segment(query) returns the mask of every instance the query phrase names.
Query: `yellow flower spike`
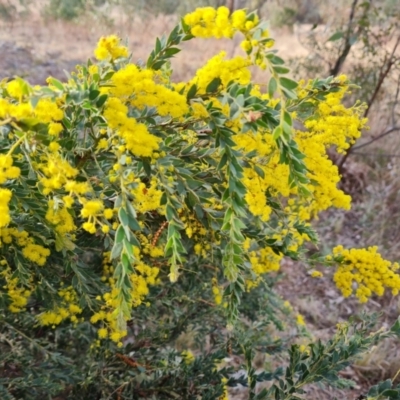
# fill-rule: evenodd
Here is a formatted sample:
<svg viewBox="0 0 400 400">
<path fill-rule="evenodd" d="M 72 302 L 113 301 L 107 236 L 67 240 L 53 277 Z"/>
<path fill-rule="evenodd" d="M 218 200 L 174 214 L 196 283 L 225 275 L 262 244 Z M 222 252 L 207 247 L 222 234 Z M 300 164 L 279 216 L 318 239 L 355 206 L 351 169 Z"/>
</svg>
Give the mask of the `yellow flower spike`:
<svg viewBox="0 0 400 400">
<path fill-rule="evenodd" d="M 305 326 L 306 324 L 304 318 L 301 314 L 297 314 L 296 319 L 296 323 L 301 326 Z"/>
<path fill-rule="evenodd" d="M 194 355 L 190 349 L 186 350 L 183 350 L 181 354 L 183 358 L 185 363 L 189 365 L 190 364 L 195 360 L 195 356 Z"/>
<path fill-rule="evenodd" d="M 105 328 L 100 328 L 97 333 L 98 333 L 98 337 L 101 339 L 103 339 L 107 338 L 108 334 L 108 330 Z"/>
<path fill-rule="evenodd" d="M 343 248 L 343 246 L 338 246 L 333 249 L 333 253 L 340 262 L 337 270 L 334 275 L 334 282 L 344 297 L 350 296 L 353 292 L 353 282 L 358 283 L 354 293 L 361 303 L 365 303 L 374 294 L 381 296 L 384 294 L 386 288 L 391 289 L 392 294 L 396 295 L 400 289 L 400 276 L 393 272 L 393 265 L 388 261 L 383 259 L 377 251 L 376 246 L 365 249 L 354 249 L 348 250 Z"/>
<path fill-rule="evenodd" d="M 128 51 L 127 47 L 120 45 L 121 39 L 115 35 L 109 35 L 111 36 L 103 37 L 100 39 L 94 52 L 95 56 L 98 60 L 105 60 L 108 58 L 112 60 L 124 57 L 124 58 L 128 57 Z"/>
<path fill-rule="evenodd" d="M 319 271 L 313 271 L 311 274 L 311 276 L 315 278 L 319 278 L 323 276 L 323 274 Z"/>
</svg>

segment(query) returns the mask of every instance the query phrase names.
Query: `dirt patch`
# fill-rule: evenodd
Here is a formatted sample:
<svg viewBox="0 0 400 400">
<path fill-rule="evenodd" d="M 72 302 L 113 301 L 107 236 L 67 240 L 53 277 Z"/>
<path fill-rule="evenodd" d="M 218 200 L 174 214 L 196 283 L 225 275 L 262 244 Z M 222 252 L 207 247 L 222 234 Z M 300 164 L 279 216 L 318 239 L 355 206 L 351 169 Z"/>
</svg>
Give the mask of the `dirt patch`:
<svg viewBox="0 0 400 400">
<path fill-rule="evenodd" d="M 46 78 L 52 76 L 61 80 L 66 80 L 66 75 L 63 71 L 72 71 L 79 60 L 62 60 L 58 59 L 58 53 L 53 54 L 46 60 L 36 58 L 33 52 L 30 48 L 17 45 L 14 41 L 0 41 L 0 53 L 4 55 L 0 60 L 0 80 L 4 78 L 11 78 L 15 76 L 22 77 L 32 84 L 38 84 L 42 85 L 46 83 Z"/>
</svg>

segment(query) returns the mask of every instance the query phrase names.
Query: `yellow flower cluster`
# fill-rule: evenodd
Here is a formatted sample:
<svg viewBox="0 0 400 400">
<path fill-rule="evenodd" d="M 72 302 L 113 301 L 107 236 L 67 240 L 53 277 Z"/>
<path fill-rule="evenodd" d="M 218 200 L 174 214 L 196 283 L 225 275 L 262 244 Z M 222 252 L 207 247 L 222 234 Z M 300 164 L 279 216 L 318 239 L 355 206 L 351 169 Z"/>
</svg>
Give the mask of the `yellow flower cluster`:
<svg viewBox="0 0 400 400">
<path fill-rule="evenodd" d="M 191 103 L 191 107 L 190 114 L 196 119 L 205 119 L 209 118 L 209 114 L 204 104 L 197 102 L 192 101 Z M 194 137 L 195 140 L 198 138 Z"/>
<path fill-rule="evenodd" d="M 64 116 L 63 111 L 59 108 L 57 104 L 49 99 L 45 99 L 41 98 L 38 102 L 34 110 L 35 116 L 43 123 L 48 123 L 48 134 L 54 136 L 58 136 L 63 129 L 62 123 L 56 122 L 62 120 Z"/>
<path fill-rule="evenodd" d="M 261 283 L 262 279 L 262 275 L 267 273 L 279 271 L 280 267 L 280 262 L 284 255 L 278 255 L 269 247 L 264 248 L 256 250 L 251 250 L 252 242 L 250 238 L 246 238 L 244 245 L 244 249 L 248 253 L 254 277 L 246 279 L 246 290 L 250 291 Z"/>
<path fill-rule="evenodd" d="M 96 59 L 101 60 L 111 59 L 112 60 L 122 57 L 128 57 L 128 50 L 126 46 L 120 45 L 121 39 L 115 35 L 111 35 L 106 37 L 101 37 L 94 52 Z"/>
<path fill-rule="evenodd" d="M 61 189 L 64 186 L 65 189 L 70 192 L 77 188 L 73 185 L 74 189 L 67 186 L 68 180 L 77 176 L 79 172 L 76 168 L 72 167 L 67 160 L 63 159 L 58 153 L 52 153 L 43 158 L 43 162 L 39 166 L 39 167 L 45 175 L 38 180 L 43 185 L 43 193 L 46 195 L 50 194 L 52 191 Z M 86 185 L 84 189 L 87 189 L 87 185 Z M 87 190 L 82 191 L 86 192 Z"/>
<path fill-rule="evenodd" d="M 139 262 L 135 267 L 136 272 L 137 270 L 141 274 L 132 274 L 130 278 L 132 283 L 132 290 L 131 294 L 132 300 L 132 306 L 136 307 L 143 303 L 144 298 L 148 295 L 149 291 L 149 285 L 155 285 L 156 283 L 160 283 L 157 277 L 159 273 L 159 268 L 155 267 L 151 267 L 143 263 Z"/>
<path fill-rule="evenodd" d="M 9 82 L 8 82 L 6 87 L 7 89 L 8 94 L 16 99 L 22 99 L 22 98 L 26 93 L 23 86 L 22 80 L 18 80 L 16 79 Z"/>
<path fill-rule="evenodd" d="M 49 311 L 44 312 L 38 316 L 39 323 L 44 326 L 51 325 L 53 328 L 61 323 L 67 319 L 74 323 L 78 323 L 78 315 L 82 313 L 83 310 L 78 305 L 78 298 L 76 292 L 71 286 L 65 288 L 61 288 L 58 292 L 58 296 L 60 297 L 60 305 L 56 309 Z"/>
<path fill-rule="evenodd" d="M 261 275 L 269 272 L 276 271 L 280 270 L 280 262 L 283 256 L 275 254 L 270 247 L 266 247 L 257 251 L 251 251 L 249 254 L 250 260 L 252 267 L 252 269 L 256 275 Z"/>
<path fill-rule="evenodd" d="M 113 210 L 108 208 L 106 210 L 102 201 L 98 199 L 88 200 L 84 198 L 80 198 L 80 201 L 83 206 L 81 211 L 81 215 L 83 218 L 87 218 L 87 221 L 82 224 L 82 228 L 88 232 L 93 234 L 96 233 L 96 224 L 100 224 L 102 229 L 103 233 L 108 233 L 110 228 L 108 224 L 104 224 L 99 218 L 103 218 L 109 220 L 113 218 L 114 212 Z"/>
<path fill-rule="evenodd" d="M 132 189 L 131 193 L 134 197 L 134 207 L 138 212 L 143 213 L 154 210 L 157 210 L 160 206 L 160 201 L 162 196 L 162 192 L 158 188 L 158 183 L 156 178 L 152 178 L 149 186 L 142 182 L 137 182 L 136 188 Z"/>
<path fill-rule="evenodd" d="M 267 204 L 266 197 L 267 189 L 272 196 L 288 198 L 285 210 L 288 214 L 296 215 L 303 221 L 308 221 L 322 211 L 333 206 L 339 208 L 350 209 L 351 198 L 336 187 L 340 180 L 338 169 L 329 158 L 326 150 L 333 145 L 337 147 L 339 151 L 344 151 L 360 135 L 360 131 L 365 125 L 365 120 L 361 117 L 362 107 L 346 108 L 340 103 L 348 88 L 345 82 L 346 77 L 342 76 L 338 78 L 338 84 L 342 85 L 340 91 L 328 95 L 326 100 L 321 102 L 317 116 L 305 122 L 306 131 L 296 131 L 294 138 L 298 145 L 300 151 L 305 155 L 304 162 L 308 171 L 308 178 L 313 182 L 306 187 L 313 195 L 306 199 L 297 196 L 297 188 L 290 189 L 288 184 L 289 172 L 289 167 L 279 162 L 280 153 L 270 131 L 261 129 L 256 133 L 249 131 L 245 133 L 238 132 L 234 137 L 237 147 L 246 152 L 256 151 L 257 156 L 254 161 L 264 174 L 263 178 L 251 168 L 245 168 L 243 182 L 248 190 L 245 199 L 249 207 L 250 212 L 264 221 L 269 221 L 271 211 Z M 307 95 L 311 83 L 299 89 L 299 97 Z M 253 94 L 259 97 L 266 98 L 255 90 Z M 290 199 L 291 194 L 296 197 Z"/>
<path fill-rule="evenodd" d="M 247 191 L 245 196 L 245 200 L 249 208 L 249 211 L 254 215 L 260 217 L 262 221 L 268 221 L 270 217 L 272 210 L 267 204 L 266 191 L 270 186 L 269 182 L 261 178 L 253 169 L 247 168 L 244 171 L 244 175 L 243 182 L 246 187 Z"/>
<path fill-rule="evenodd" d="M 301 326 L 305 326 L 306 325 L 303 315 L 299 314 L 297 314 L 296 319 L 296 323 Z"/>
<path fill-rule="evenodd" d="M 49 200 L 48 205 L 48 210 L 46 214 L 46 220 L 50 222 L 54 227 L 54 228 L 59 234 L 64 235 L 75 230 L 77 228 L 74 223 L 74 220 L 71 214 L 68 212 L 67 207 L 55 207 L 55 203 L 54 200 Z"/>
<path fill-rule="evenodd" d="M 33 238 L 29 236 L 28 232 L 24 231 L 20 231 L 16 228 L 2 228 L 0 231 L 0 247 L 4 244 L 11 244 L 14 238 L 16 242 L 22 249 L 22 253 L 25 258 L 34 262 L 40 266 L 43 266 L 46 262 L 47 258 L 50 254 L 50 250 L 40 245 L 35 244 Z"/>
<path fill-rule="evenodd" d="M 33 109 L 30 101 L 25 101 L 25 95 L 28 95 L 30 91 L 30 87 L 28 83 L 19 78 L 8 82 L 5 86 L 4 83 L 0 83 L 0 88 L 3 87 L 7 90 L 8 95 L 10 96 L 8 100 L 5 98 L 0 98 L 0 118 L 5 119 L 10 117 L 17 120 L 33 116 Z M 19 101 L 15 104 L 15 100 Z"/>
<path fill-rule="evenodd" d="M 355 294 L 362 303 L 367 302 L 369 297 L 374 294 L 381 296 L 385 293 L 385 288 L 390 288 L 393 295 L 398 295 L 400 288 L 400 275 L 396 272 L 399 268 L 399 265 L 383 259 L 377 251 L 377 247 L 370 247 L 367 249 L 345 249 L 341 246 L 338 246 L 333 249 L 333 259 L 340 264 L 334 275 L 334 280 L 336 285 L 341 291 L 344 297 L 350 296 L 355 289 Z M 327 260 L 331 261 L 332 257 L 328 255 Z"/>
<path fill-rule="evenodd" d="M 98 331 L 98 337 L 101 339 L 109 338 L 120 346 L 122 346 L 121 340 L 128 332 L 119 329 L 114 311 L 118 306 L 120 293 L 116 286 L 115 278 L 113 278 L 114 268 L 109 261 L 110 253 L 105 253 L 103 261 L 103 273 L 102 280 L 106 283 L 110 290 L 97 300 L 103 300 L 104 304 L 98 312 L 94 313 L 90 319 L 91 324 L 95 324 L 101 322 L 102 326 Z M 141 257 L 140 251 L 137 247 L 133 247 L 133 251 L 138 262 L 135 266 L 135 273 L 130 275 L 130 281 L 132 286 L 131 293 L 131 307 L 137 307 L 142 304 L 143 300 L 149 291 L 149 285 L 155 285 L 161 283 L 157 277 L 159 273 L 159 268 L 149 266 L 140 261 Z"/>
<path fill-rule="evenodd" d="M 207 38 L 213 37 L 218 39 L 223 37 L 231 39 L 236 31 L 240 31 L 245 32 L 250 30 L 258 24 L 258 19 L 256 18 L 252 21 L 248 20 L 245 10 L 238 10 L 231 14 L 227 7 L 223 6 L 216 9 L 209 7 L 197 8 L 195 11 L 184 16 L 183 20 L 190 28 L 191 34 L 196 37 Z"/>
<path fill-rule="evenodd" d="M 113 312 L 118 305 L 118 298 L 119 292 L 115 285 L 115 281 L 113 277 L 114 267 L 109 262 L 110 253 L 105 253 L 103 261 L 103 273 L 102 280 L 106 283 L 110 290 L 102 296 L 98 296 L 97 300 L 103 300 L 104 304 L 100 311 L 96 312 L 91 316 L 90 321 L 93 324 L 101 323 L 101 328 L 98 329 L 98 335 L 99 339 L 109 338 L 122 346 L 120 339 L 128 334 L 125 330 L 120 330 Z"/>
<path fill-rule="evenodd" d="M 367 118 L 360 118 L 364 110 L 363 106 L 346 107 L 342 104 L 342 100 L 348 89 L 347 78 L 344 74 L 336 78 L 336 83 L 340 86 L 340 90 L 336 92 L 327 94 L 325 101 L 318 103 L 318 111 L 316 115 L 306 121 L 304 125 L 312 136 L 327 147 L 334 145 L 339 153 L 345 153 L 348 148 L 360 137 L 362 128 L 364 128 L 367 122 Z M 306 84 L 300 82 L 298 89 L 298 94 L 300 98 L 310 89 L 311 81 Z"/>
<path fill-rule="evenodd" d="M 221 380 L 221 382 L 223 385 L 223 394 L 217 399 L 220 400 L 229 400 L 228 383 L 228 379 L 225 377 L 224 376 Z"/>
<path fill-rule="evenodd" d="M 215 303 L 219 306 L 222 302 L 223 296 L 223 291 L 219 285 L 217 280 L 214 276 L 214 278 L 212 278 L 212 291 L 214 298 Z"/>
<path fill-rule="evenodd" d="M 305 163 L 309 171 L 308 176 L 314 182 L 306 187 L 313 193 L 312 201 L 307 206 L 303 204 L 303 218 L 307 220 L 315 216 L 320 212 L 332 206 L 349 210 L 351 202 L 351 197 L 345 194 L 344 192 L 337 188 L 340 178 L 337 166 L 330 160 L 326 152 L 327 147 L 329 147 L 329 141 L 328 136 L 321 136 L 313 132 L 297 132 L 296 140 L 299 144 L 299 148 L 305 155 Z"/>
<path fill-rule="evenodd" d="M 22 249 L 22 253 L 24 257 L 32 261 L 40 266 L 44 266 L 46 262 L 47 258 L 50 254 L 50 250 L 40 245 L 39 245 L 31 243 Z"/>
<path fill-rule="evenodd" d="M 165 256 L 164 255 L 164 249 L 162 244 L 160 245 L 157 243 L 152 243 L 153 235 L 151 235 L 148 237 L 141 233 L 138 234 L 138 239 L 140 243 L 141 247 L 141 252 L 143 255 L 147 255 L 154 259 Z"/>
<path fill-rule="evenodd" d="M 205 93 L 207 87 L 212 80 L 219 77 L 223 88 L 226 88 L 229 82 L 234 81 L 244 85 L 250 83 L 251 75 L 249 68 L 252 62 L 239 56 L 225 61 L 226 53 L 223 51 L 209 60 L 204 66 L 197 70 L 195 77 L 185 86 L 189 88 L 194 84 L 196 84 L 199 94 Z"/>
<path fill-rule="evenodd" d="M 155 107 L 159 115 L 164 116 L 169 115 L 174 118 L 180 118 L 188 112 L 188 106 L 186 102 L 186 97 L 180 94 L 176 91 L 170 89 L 164 85 L 155 82 L 157 76 L 156 72 L 148 69 L 141 69 L 133 64 L 128 64 L 127 66 L 119 70 L 112 76 L 111 81 L 113 85 L 110 89 L 110 94 L 119 98 L 123 101 L 129 101 L 130 105 L 140 109 L 147 107 Z"/>
<path fill-rule="evenodd" d="M 122 103 L 122 101 L 115 97 L 112 97 L 108 99 L 104 113 L 104 115 L 110 128 L 117 130 L 117 133 L 124 142 L 127 150 L 139 157 L 151 157 L 154 151 L 158 149 L 159 140 L 155 135 L 150 134 L 145 124 L 139 123 L 133 118 L 127 116 L 128 111 L 128 107 Z"/>
<path fill-rule="evenodd" d="M 206 258 L 209 253 L 211 249 L 211 245 L 207 237 L 207 231 L 193 213 L 189 212 L 185 215 L 181 215 L 181 220 L 185 225 L 185 232 L 188 237 L 195 243 L 194 247 L 194 251 L 196 255 Z M 214 240 L 214 244 L 217 245 L 219 244 L 219 240 Z"/>
<path fill-rule="evenodd" d="M 181 354 L 183 358 L 185 363 L 188 365 L 192 363 L 195 359 L 195 357 L 193 353 L 190 349 L 186 350 L 183 350 Z"/>
<path fill-rule="evenodd" d="M 2 287 L 6 290 L 11 302 L 9 306 L 9 310 L 14 313 L 18 313 L 25 310 L 28 300 L 32 292 L 29 290 L 19 285 L 19 279 L 12 276 L 12 272 L 8 265 L 6 260 L 0 260 L 0 275 L 5 281 L 5 285 Z"/>
<path fill-rule="evenodd" d="M 84 218 L 88 218 L 92 217 L 97 216 L 100 214 L 104 207 L 104 206 L 101 200 L 95 199 L 97 200 L 92 200 L 85 202 L 81 211 L 81 216 Z"/>
<path fill-rule="evenodd" d="M 0 188 L 0 228 L 7 226 L 11 220 L 10 214 L 9 211 L 9 207 L 8 205 L 10 201 L 12 196 L 12 192 L 8 189 Z"/>
<path fill-rule="evenodd" d="M 20 231 L 16 228 L 4 228 L 0 229 L 0 239 L 1 237 L 0 243 L 1 245 L 6 244 L 11 244 L 14 238 L 19 246 L 24 246 L 31 242 L 30 241 L 30 240 L 28 232 L 24 231 Z"/>
</svg>

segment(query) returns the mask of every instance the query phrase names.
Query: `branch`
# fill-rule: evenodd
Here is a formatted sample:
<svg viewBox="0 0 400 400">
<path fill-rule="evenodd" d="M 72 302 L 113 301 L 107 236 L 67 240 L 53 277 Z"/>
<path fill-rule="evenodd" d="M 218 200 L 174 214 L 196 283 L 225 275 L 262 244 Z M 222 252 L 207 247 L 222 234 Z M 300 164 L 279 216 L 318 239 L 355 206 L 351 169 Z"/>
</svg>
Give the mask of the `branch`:
<svg viewBox="0 0 400 400">
<path fill-rule="evenodd" d="M 354 17 L 356 6 L 357 6 L 358 0 L 353 0 L 353 1 L 349 18 L 346 35 L 343 50 L 337 59 L 335 64 L 333 68 L 331 69 L 330 74 L 331 75 L 336 76 L 340 71 L 351 49 L 352 45 L 350 41 L 350 36 L 352 24 Z"/>
<path fill-rule="evenodd" d="M 376 86 L 374 92 L 371 97 L 367 104 L 367 108 L 364 114 L 364 117 L 367 117 L 371 107 L 375 100 L 380 90 L 383 83 L 390 71 L 392 67 L 395 63 L 397 59 L 394 59 L 395 53 L 399 44 L 400 44 L 400 35 L 399 35 L 392 51 L 389 57 L 387 65 L 385 70 L 382 69 Z"/>
<path fill-rule="evenodd" d="M 400 158 L 400 154 L 396 154 L 378 153 L 372 153 L 366 152 L 368 153 L 362 152 L 352 152 L 351 155 L 357 155 L 366 156 L 379 157 L 396 158 Z"/>
<path fill-rule="evenodd" d="M 395 44 L 389 57 L 385 68 L 385 64 L 383 65 L 379 75 L 378 81 L 373 93 L 367 104 L 367 107 L 364 113 L 365 119 L 368 115 L 372 105 L 374 102 L 384 82 L 393 66 L 397 60 L 395 57 L 396 50 L 400 43 L 400 35 L 399 35 Z M 340 174 L 342 174 L 343 169 L 343 165 L 344 165 L 348 157 L 351 153 L 354 146 L 351 146 L 348 150 L 346 154 L 339 160 L 337 164 Z M 386 63 L 386 56 L 385 61 Z"/>
<path fill-rule="evenodd" d="M 362 148 L 369 145 L 374 142 L 391 133 L 396 131 L 400 131 L 400 126 L 395 126 L 388 129 L 382 133 L 375 137 L 369 141 L 365 143 L 351 147 L 352 151 Z"/>
</svg>

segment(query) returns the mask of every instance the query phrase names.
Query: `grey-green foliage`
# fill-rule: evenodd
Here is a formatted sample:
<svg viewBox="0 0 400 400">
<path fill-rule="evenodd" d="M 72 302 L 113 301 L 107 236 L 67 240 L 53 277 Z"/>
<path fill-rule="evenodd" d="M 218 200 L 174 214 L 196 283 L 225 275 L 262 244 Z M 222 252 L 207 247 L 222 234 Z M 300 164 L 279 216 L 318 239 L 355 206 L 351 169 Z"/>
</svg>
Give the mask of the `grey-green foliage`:
<svg viewBox="0 0 400 400">
<path fill-rule="evenodd" d="M 385 338 L 400 336 L 399 320 L 388 331 L 376 330 L 377 318 L 363 316 L 339 327 L 333 338 L 325 342 L 311 342 L 305 349 L 293 344 L 293 335 L 299 335 L 281 323 L 285 317 L 281 310 L 288 312 L 270 288 L 274 282 L 270 280 L 257 289 L 244 295 L 240 308 L 241 319 L 229 337 L 224 331 L 225 319 L 223 314 L 205 303 L 187 300 L 194 296 L 203 297 L 211 289 L 197 285 L 197 273 L 187 273 L 178 283 L 153 289 L 150 295 L 153 299 L 150 306 L 138 309 L 128 328 L 132 339 L 121 349 L 112 344 L 89 350 L 97 331 L 89 324 L 80 324 L 78 329 L 65 326 L 32 328 L 32 317 L 27 314 L 16 315 L 7 312 L 0 314 L 0 398 L 6 400 L 36 400 L 43 397 L 77 400 L 115 399 L 119 389 L 120 399 L 198 399 L 215 400 L 224 393 L 222 378 L 226 378 L 228 387 L 244 386 L 248 388 L 248 398 L 254 400 L 293 400 L 307 398 L 307 386 L 315 383 L 342 388 L 352 388 L 353 382 L 341 378 L 339 373 L 353 362 L 357 356 Z M 371 388 L 368 394 L 370 400 L 400 399 L 400 387 L 387 380 Z M 269 355 L 277 361 L 274 365 L 256 371 L 254 367 L 255 352 Z M 187 364 L 179 349 L 183 350 L 182 332 L 189 338 L 190 346 L 197 355 L 193 362 Z M 234 354 L 239 363 L 221 365 L 222 360 L 228 360 Z M 271 323 L 279 332 L 279 340 L 271 333 Z"/>
<path fill-rule="evenodd" d="M 256 7 L 261 8 L 262 13 L 270 22 L 273 27 L 292 27 L 296 23 L 301 23 L 312 24 L 319 23 L 323 20 L 321 13 L 321 3 L 317 0 L 274 0 L 270 1 L 259 1 Z"/>
<path fill-rule="evenodd" d="M 286 368 L 279 367 L 273 372 L 264 371 L 257 374 L 252 366 L 254 345 L 246 343 L 243 351 L 247 366 L 248 380 L 250 388 L 249 399 L 301 400 L 307 397 L 307 384 L 316 383 L 341 388 L 351 388 L 356 384 L 350 380 L 340 377 L 340 372 L 350 365 L 361 353 L 366 351 L 379 341 L 388 337 L 400 335 L 400 319 L 387 331 L 380 330 L 371 332 L 376 325 L 376 316 L 365 316 L 360 320 L 353 319 L 347 324 L 338 325 L 337 333 L 327 342 L 318 341 L 310 344 L 304 349 L 297 345 L 292 345 L 289 349 L 289 362 Z M 389 379 L 372 387 L 365 398 L 372 400 L 400 399 L 400 385 L 396 385 Z M 265 381 L 271 382 L 270 387 L 256 393 L 256 384 Z"/>
<path fill-rule="evenodd" d="M 117 9 L 121 12 L 130 17 L 139 15 L 142 17 L 149 17 L 156 16 L 160 14 L 167 15 L 175 14 L 182 15 L 193 10 L 198 7 L 210 6 L 214 7 L 222 5 L 226 2 L 222 0 L 191 0 L 183 2 L 178 0 L 157 0 L 153 1 L 139 0 L 49 0 L 44 8 L 44 15 L 52 18 L 68 20 L 74 20 L 84 15 L 90 14 L 92 16 L 104 17 L 110 10 Z"/>
<path fill-rule="evenodd" d="M 29 6 L 32 0 L 18 0 L 18 8 L 15 2 L 8 1 L 4 1 L 0 2 L 0 20 L 9 23 L 13 23 L 16 19 L 21 17 L 25 17 L 29 15 Z"/>
<path fill-rule="evenodd" d="M 75 19 L 84 13 L 86 8 L 86 0 L 49 0 L 48 4 L 44 10 L 44 14 L 51 17 L 56 18 L 67 20 L 71 20 Z"/>
<path fill-rule="evenodd" d="M 16 13 L 16 9 L 14 5 L 10 4 L 6 4 L 0 3 L 0 19 L 6 21 L 10 21 L 15 17 Z"/>
</svg>

